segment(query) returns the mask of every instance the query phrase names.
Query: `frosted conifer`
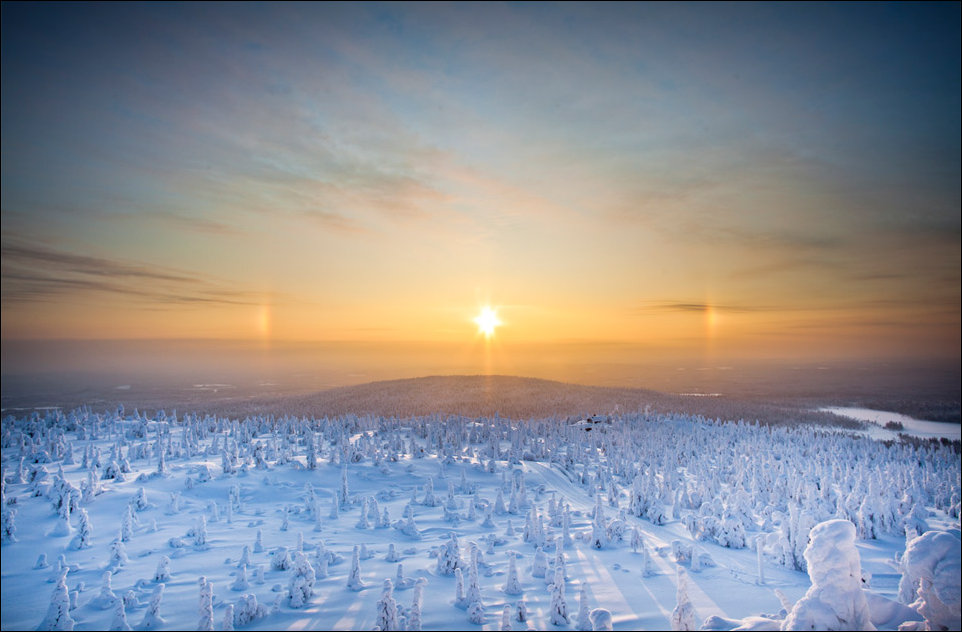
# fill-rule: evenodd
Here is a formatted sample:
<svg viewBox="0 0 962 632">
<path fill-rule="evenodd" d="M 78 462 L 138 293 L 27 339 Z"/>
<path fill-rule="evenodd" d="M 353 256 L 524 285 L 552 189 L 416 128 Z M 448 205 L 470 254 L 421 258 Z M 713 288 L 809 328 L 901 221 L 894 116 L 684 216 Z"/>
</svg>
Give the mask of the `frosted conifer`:
<svg viewBox="0 0 962 632">
<path fill-rule="evenodd" d="M 114 611 L 110 626 L 110 631 L 128 631 L 132 629 L 127 620 L 126 613 L 125 600 L 121 599 L 117 599 L 114 605 Z"/>
<path fill-rule="evenodd" d="M 586 586 L 583 582 L 580 590 L 579 609 L 577 621 L 577 629 L 581 631 L 588 631 L 592 630 L 592 624 L 589 617 L 590 611 L 588 607 L 588 599 Z"/>
<path fill-rule="evenodd" d="M 46 616 L 39 626 L 39 630 L 73 630 L 74 622 L 69 613 L 70 605 L 70 601 L 66 584 L 66 577 L 67 573 L 64 569 L 59 575 L 52 593 L 50 602 Z"/>
<path fill-rule="evenodd" d="M 111 582 L 112 574 L 109 570 L 104 572 L 102 578 L 101 591 L 96 601 L 102 609 L 106 609 L 113 605 L 117 598 L 116 594 L 112 590 Z"/>
<path fill-rule="evenodd" d="M 0 533 L 2 533 L 2 541 L 7 542 L 17 542 L 16 533 L 16 525 L 15 521 L 17 510 L 13 508 L 9 508 L 4 506 L 2 510 L 2 527 L 0 527 Z"/>
<path fill-rule="evenodd" d="M 293 608 L 299 608 L 304 606 L 310 599 L 313 595 L 313 588 L 315 580 L 315 572 L 313 568 L 305 555 L 302 551 L 296 551 L 294 555 L 293 566 L 288 587 L 288 595 L 289 605 Z"/>
<path fill-rule="evenodd" d="M 356 544 L 353 549 L 350 575 L 349 576 L 347 585 L 349 589 L 356 591 L 363 589 L 365 585 L 362 581 L 360 575 L 360 568 L 359 563 L 360 561 L 359 548 Z"/>
<path fill-rule="evenodd" d="M 194 544 L 198 547 L 205 547 L 207 543 L 207 523 L 206 518 L 202 513 L 199 517 L 197 526 L 194 531 Z"/>
<path fill-rule="evenodd" d="M 242 554 L 238 562 L 237 567 L 238 568 L 253 566 L 253 563 L 251 559 L 251 551 L 249 545 L 244 545 L 242 550 Z"/>
<path fill-rule="evenodd" d="M 567 625 L 569 622 L 568 608 L 565 595 L 565 584 L 563 570 L 559 568 L 555 572 L 555 577 L 551 589 L 550 620 L 553 625 Z"/>
<path fill-rule="evenodd" d="M 399 625 L 397 603 L 393 596 L 393 585 L 391 579 L 385 579 L 384 581 L 382 594 L 380 599 L 377 603 L 377 614 L 376 623 L 377 629 L 384 631 L 401 629 Z"/>
<path fill-rule="evenodd" d="M 478 561 L 479 551 L 475 548 L 472 552 L 471 561 L 469 568 L 469 574 L 467 592 L 465 598 L 470 610 L 477 605 L 483 610 L 483 603 L 480 585 L 478 567 Z M 479 623 L 473 619 L 476 617 L 471 617 L 472 622 Z"/>
<path fill-rule="evenodd" d="M 509 632 L 512 630 L 511 623 L 511 609 L 510 605 L 506 604 L 502 608 L 502 613 L 500 629 L 503 632 Z"/>
<path fill-rule="evenodd" d="M 91 525 L 88 513 L 85 508 L 79 508 L 79 520 L 80 524 L 76 535 L 74 539 L 74 547 L 78 549 L 89 548 L 91 541 Z"/>
<path fill-rule="evenodd" d="M 412 604 L 408 612 L 407 623 L 407 630 L 410 632 L 419 632 L 422 626 L 421 617 L 421 611 L 423 595 L 423 589 L 426 584 L 426 580 L 423 577 L 416 580 L 413 591 Z"/>
<path fill-rule="evenodd" d="M 541 547 L 538 547 L 535 553 L 531 571 L 531 575 L 534 577 L 539 577 L 544 578 L 546 575 L 548 566 L 547 557 Z"/>
<path fill-rule="evenodd" d="M 128 504 L 125 508 L 121 524 L 121 541 L 128 542 L 132 539 L 133 533 L 133 521 L 132 508 Z"/>
<path fill-rule="evenodd" d="M 114 539 L 111 545 L 111 556 L 109 564 L 112 567 L 116 569 L 121 567 L 128 562 L 128 557 L 126 552 L 126 548 L 119 536 L 118 538 Z"/>
<path fill-rule="evenodd" d="M 213 618 L 213 594 L 212 585 L 204 575 L 198 578 L 199 592 L 199 620 L 196 628 L 198 631 L 209 632 L 213 631 L 214 627 Z"/>
<path fill-rule="evenodd" d="M 385 561 L 392 563 L 395 563 L 399 561 L 399 558 L 397 553 L 395 544 L 393 542 L 388 544 L 388 551 L 386 555 Z"/>
<path fill-rule="evenodd" d="M 672 631 L 687 630 L 696 630 L 697 626 L 694 608 L 688 595 L 687 576 L 684 570 L 679 567 L 678 572 L 676 597 L 677 603 L 670 616 L 670 623 Z"/>
<path fill-rule="evenodd" d="M 464 608 L 468 605 L 464 595 L 464 584 L 463 573 L 461 569 L 457 568 L 455 571 L 455 600 L 454 605 L 459 608 Z"/>
<path fill-rule="evenodd" d="M 291 557 L 286 547 L 281 546 L 276 548 L 272 553 L 271 566 L 272 570 L 289 570 L 292 566 L 292 562 Z"/>
<path fill-rule="evenodd" d="M 159 582 L 168 582 L 171 578 L 171 562 L 169 556 L 163 555 L 159 561 L 152 581 Z"/>
<path fill-rule="evenodd" d="M 245 565 L 238 569 L 235 579 L 230 588 L 231 590 L 240 592 L 248 590 L 250 586 L 247 576 L 247 566 Z"/>
<path fill-rule="evenodd" d="M 165 621 L 159 615 L 159 609 L 163 596 L 165 588 L 165 583 L 160 583 L 154 589 L 148 605 L 147 610 L 139 627 L 146 630 L 150 630 L 158 628 L 164 625 Z"/>
<path fill-rule="evenodd" d="M 225 611 L 221 629 L 225 631 L 231 632 L 234 630 L 235 610 L 233 604 L 227 604 Z"/>
<path fill-rule="evenodd" d="M 519 594 L 522 592 L 522 588 L 519 579 L 515 554 L 511 553 L 509 556 L 509 563 L 508 576 L 505 584 L 503 590 L 506 594 L 513 595 Z"/>
</svg>

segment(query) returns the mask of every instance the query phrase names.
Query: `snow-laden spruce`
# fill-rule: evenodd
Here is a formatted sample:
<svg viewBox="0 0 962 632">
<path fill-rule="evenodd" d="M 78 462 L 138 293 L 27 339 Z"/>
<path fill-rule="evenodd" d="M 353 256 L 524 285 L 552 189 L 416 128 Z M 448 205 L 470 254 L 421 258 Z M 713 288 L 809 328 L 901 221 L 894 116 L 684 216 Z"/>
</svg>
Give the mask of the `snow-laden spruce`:
<svg viewBox="0 0 962 632">
<path fill-rule="evenodd" d="M 801 600 L 797 602 L 788 614 L 782 625 L 782 630 L 874 630 L 866 598 L 862 590 L 862 575 L 859 554 L 855 547 L 856 527 L 849 520 L 837 519 L 821 523 L 811 530 L 809 543 L 804 553 L 812 585 Z"/>
<path fill-rule="evenodd" d="M 917 610 L 924 618 L 923 624 L 909 624 L 899 629 L 956 630 L 962 628 L 962 580 L 962 545 L 958 533 L 932 530 L 910 541 L 901 559 L 902 576 L 899 586 L 899 600 Z"/>
</svg>

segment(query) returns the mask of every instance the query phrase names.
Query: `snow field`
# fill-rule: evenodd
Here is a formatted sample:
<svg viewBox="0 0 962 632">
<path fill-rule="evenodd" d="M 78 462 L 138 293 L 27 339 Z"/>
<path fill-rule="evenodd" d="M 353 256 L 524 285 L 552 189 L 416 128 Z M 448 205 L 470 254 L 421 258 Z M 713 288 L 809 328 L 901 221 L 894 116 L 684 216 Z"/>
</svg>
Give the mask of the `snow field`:
<svg viewBox="0 0 962 632">
<path fill-rule="evenodd" d="M 684 620 L 733 627 L 749 617 L 778 627 L 809 589 L 809 534 L 816 525 L 835 519 L 850 525 L 853 536 L 846 560 L 859 566 L 871 622 L 885 630 L 920 619 L 917 589 L 896 604 L 903 569 L 896 559 L 906 549 L 906 531 L 940 533 L 940 545 L 915 554 L 909 574 L 958 583 L 958 567 L 939 561 L 959 538 L 959 453 L 944 445 L 892 445 L 803 427 L 787 429 L 675 416 L 624 415 L 603 432 L 588 432 L 556 420 L 467 419 L 441 416 L 400 420 L 364 417 L 315 420 L 261 417 L 243 420 L 49 411 L 45 417 L 6 418 L 3 423 L 4 525 L 9 524 L 2 546 L 2 628 L 54 627 L 49 608 L 62 578 L 74 629 L 107 629 L 119 625 L 120 610 L 133 629 L 317 629 L 371 629 L 376 625 L 433 629 L 501 629 L 506 606 L 513 629 L 576 629 L 592 616 L 581 617 L 581 592 L 599 624 L 619 629 L 665 629 Z M 504 591 L 514 557 L 520 591 Z M 103 599 L 102 586 L 108 569 L 114 599 Z M 210 608 L 204 605 L 201 577 L 210 585 Z M 938 617 L 951 616 L 953 604 L 938 603 Z M 687 605 L 678 610 L 682 575 Z M 90 530 L 81 546 L 84 512 Z M 760 580 L 756 542 L 762 547 Z M 527 621 L 517 617 L 522 600 Z M 48 566 L 35 569 L 42 554 Z"/>
</svg>

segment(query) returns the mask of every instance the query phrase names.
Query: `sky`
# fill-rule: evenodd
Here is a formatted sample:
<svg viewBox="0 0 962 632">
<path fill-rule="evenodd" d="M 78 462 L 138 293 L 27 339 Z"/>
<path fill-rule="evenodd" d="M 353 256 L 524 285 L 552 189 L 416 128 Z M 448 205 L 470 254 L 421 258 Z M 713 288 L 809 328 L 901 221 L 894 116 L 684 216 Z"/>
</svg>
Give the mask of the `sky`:
<svg viewBox="0 0 962 632">
<path fill-rule="evenodd" d="M 798 359 L 885 357 L 960 359 L 960 7 L 959 3 L 557 4 L 2 3 L 2 338 L 5 343 L 60 340 L 232 340 L 267 346 L 300 342 L 488 347 L 509 358 L 513 349 L 605 349 L 607 353 Z M 482 344 L 474 319 L 486 304 L 494 308 L 502 325 Z"/>
</svg>

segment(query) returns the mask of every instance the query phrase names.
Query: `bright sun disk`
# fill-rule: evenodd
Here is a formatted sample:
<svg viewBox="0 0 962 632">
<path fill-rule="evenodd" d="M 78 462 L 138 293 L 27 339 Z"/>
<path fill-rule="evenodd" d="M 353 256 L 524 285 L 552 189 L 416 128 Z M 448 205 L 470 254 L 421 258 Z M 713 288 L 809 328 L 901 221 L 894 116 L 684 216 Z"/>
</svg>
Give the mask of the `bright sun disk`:
<svg viewBox="0 0 962 632">
<path fill-rule="evenodd" d="M 489 337 L 493 336 L 495 328 L 503 323 L 498 318 L 496 313 L 491 307 L 487 307 L 482 308 L 481 312 L 473 321 L 478 325 L 479 333 L 483 333 L 485 337 Z"/>
</svg>

